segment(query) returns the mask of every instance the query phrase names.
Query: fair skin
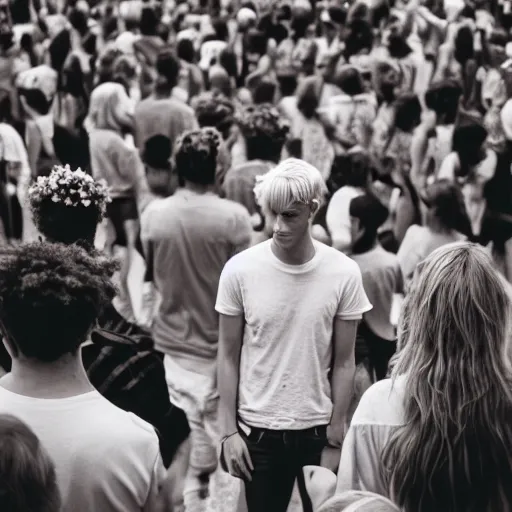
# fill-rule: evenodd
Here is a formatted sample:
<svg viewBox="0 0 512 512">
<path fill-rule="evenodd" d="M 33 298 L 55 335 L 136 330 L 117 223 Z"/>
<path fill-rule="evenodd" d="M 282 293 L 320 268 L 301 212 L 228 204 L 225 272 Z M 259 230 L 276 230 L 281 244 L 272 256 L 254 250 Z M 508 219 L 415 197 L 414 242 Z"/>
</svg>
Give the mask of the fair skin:
<svg viewBox="0 0 512 512">
<path fill-rule="evenodd" d="M 4 343 L 12 359 L 12 371 L 0 379 L 0 386 L 7 390 L 17 394 L 34 398 L 49 399 L 67 398 L 87 393 L 94 390 L 88 378 L 82 362 L 80 350 L 66 354 L 54 362 L 48 363 L 38 361 L 26 357 L 18 351 L 8 338 L 4 337 Z"/>
<path fill-rule="evenodd" d="M 240 369 L 240 359 L 244 333 L 245 319 L 243 315 L 231 316 L 221 314 L 219 324 L 218 387 L 220 398 L 221 433 L 228 437 L 223 444 L 223 453 L 228 471 L 231 475 L 250 481 L 253 466 L 246 443 L 238 433 L 237 414 L 237 400 Z M 341 445 L 345 434 L 346 416 L 352 395 L 355 361 L 354 351 L 357 322 L 335 319 L 333 331 L 333 363 L 331 381 L 333 408 L 331 422 L 327 430 L 328 446 L 324 449 L 321 465 L 335 471 L 339 463 Z M 309 205 L 295 204 L 279 212 L 264 207 L 267 229 L 272 229 L 273 236 L 271 248 L 275 256 L 283 262 L 290 265 L 301 265 L 312 259 L 315 254 L 315 248 L 310 233 L 310 222 L 318 207 L 318 201 L 313 201 Z"/>
</svg>

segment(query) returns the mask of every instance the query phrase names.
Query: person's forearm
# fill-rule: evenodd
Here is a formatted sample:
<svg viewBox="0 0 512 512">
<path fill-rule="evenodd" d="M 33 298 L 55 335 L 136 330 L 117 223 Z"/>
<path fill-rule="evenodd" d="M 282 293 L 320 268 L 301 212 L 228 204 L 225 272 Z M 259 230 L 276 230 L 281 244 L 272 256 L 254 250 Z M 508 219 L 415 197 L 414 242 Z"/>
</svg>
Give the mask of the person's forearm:
<svg viewBox="0 0 512 512">
<path fill-rule="evenodd" d="M 331 426 L 335 427 L 335 431 L 341 431 L 344 424 L 347 420 L 347 415 L 353 394 L 355 370 L 355 361 L 351 360 L 344 363 L 344 364 L 335 366 L 333 370 L 331 381 L 331 386 L 333 405 L 333 410 L 331 420 Z M 342 442 L 341 438 L 338 442 Z"/>
<path fill-rule="evenodd" d="M 229 357 L 222 349 L 220 345 L 218 357 L 218 389 L 220 397 L 219 410 L 221 433 L 221 437 L 230 435 L 238 430 L 237 419 L 237 401 L 239 377 L 239 358 Z"/>
</svg>

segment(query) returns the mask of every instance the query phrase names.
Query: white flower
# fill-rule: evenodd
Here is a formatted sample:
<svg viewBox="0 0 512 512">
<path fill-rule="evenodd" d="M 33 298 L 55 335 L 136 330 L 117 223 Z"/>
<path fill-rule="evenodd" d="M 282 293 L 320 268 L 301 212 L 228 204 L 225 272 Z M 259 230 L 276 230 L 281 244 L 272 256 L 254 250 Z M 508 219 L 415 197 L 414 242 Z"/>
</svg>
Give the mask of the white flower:
<svg viewBox="0 0 512 512">
<path fill-rule="evenodd" d="M 90 195 L 87 192 L 82 189 L 81 188 L 79 194 L 81 199 L 86 198 Z"/>
<path fill-rule="evenodd" d="M 87 199 L 82 199 L 82 201 L 81 201 L 84 206 L 87 207 L 91 204 L 91 200 Z"/>
<path fill-rule="evenodd" d="M 73 201 L 68 197 L 67 197 L 64 202 L 64 203 L 66 206 L 70 206 L 73 205 Z"/>
<path fill-rule="evenodd" d="M 52 201 L 55 202 L 59 202 L 60 200 L 59 196 L 55 194 L 52 197 Z"/>
</svg>

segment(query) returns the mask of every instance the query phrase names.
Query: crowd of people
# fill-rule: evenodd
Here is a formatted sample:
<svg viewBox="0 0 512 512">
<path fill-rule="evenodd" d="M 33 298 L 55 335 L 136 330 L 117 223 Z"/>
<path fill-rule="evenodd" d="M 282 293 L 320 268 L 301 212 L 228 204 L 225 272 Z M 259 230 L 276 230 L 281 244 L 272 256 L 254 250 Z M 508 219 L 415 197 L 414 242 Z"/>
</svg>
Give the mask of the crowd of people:
<svg viewBox="0 0 512 512">
<path fill-rule="evenodd" d="M 155 512 L 394 512 L 512 512 L 512 9 L 509 0 L 355 0 L 350 2 L 299 0 L 175 0 L 156 1 L 16 0 L 0 7 L 0 354 L 0 510 L 15 512 Z"/>
</svg>

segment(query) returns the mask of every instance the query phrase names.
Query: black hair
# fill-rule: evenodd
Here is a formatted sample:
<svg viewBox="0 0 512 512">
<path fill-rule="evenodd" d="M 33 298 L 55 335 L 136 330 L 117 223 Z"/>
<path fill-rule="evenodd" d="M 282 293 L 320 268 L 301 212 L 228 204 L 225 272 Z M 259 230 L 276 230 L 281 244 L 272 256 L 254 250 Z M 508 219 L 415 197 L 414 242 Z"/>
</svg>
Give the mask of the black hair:
<svg viewBox="0 0 512 512">
<path fill-rule="evenodd" d="M 13 512 L 23 512 L 27 511 L 40 512 L 58 512 L 61 508 L 61 502 L 54 464 L 35 433 L 23 422 L 16 417 L 6 414 L 0 414 L 0 509 Z"/>
<path fill-rule="evenodd" d="M 449 125 L 455 123 L 459 108 L 459 100 L 462 94 L 462 88 L 457 82 L 445 80 L 441 82 L 432 84 L 425 96 L 425 102 L 427 107 L 435 112 L 437 117 L 438 123 Z"/>
<path fill-rule="evenodd" d="M 333 162 L 331 170 L 331 177 L 338 189 L 344 186 L 350 186 L 360 188 L 366 188 L 368 184 L 369 178 L 375 173 L 375 167 L 368 153 L 364 151 L 357 151 L 348 153 L 337 155 Z"/>
<path fill-rule="evenodd" d="M 347 20 L 348 12 L 345 8 L 335 5 L 333 5 L 328 8 L 328 12 L 329 16 L 333 23 L 340 25 L 344 25 Z"/>
<path fill-rule="evenodd" d="M 467 235 L 471 235 L 471 230 L 461 190 L 456 184 L 448 180 L 442 179 L 428 185 L 420 197 L 422 201 L 429 209 L 429 215 L 435 217 L 444 228 L 456 230 Z"/>
<path fill-rule="evenodd" d="M 378 229 L 382 226 L 389 216 L 389 210 L 380 201 L 377 197 L 368 193 L 351 199 L 349 209 L 350 216 L 359 219 L 360 225 L 364 230 L 362 238 L 356 242 L 352 248 L 354 253 L 364 253 L 371 249 L 375 244 L 378 238 Z"/>
<path fill-rule="evenodd" d="M 463 66 L 466 62 L 474 57 L 474 39 L 471 27 L 465 26 L 461 26 L 458 30 L 455 37 L 454 46 L 454 58 Z"/>
<path fill-rule="evenodd" d="M 177 46 L 177 54 L 178 58 L 186 62 L 190 63 L 194 63 L 195 59 L 195 51 L 194 46 L 192 41 L 186 38 L 179 40 Z"/>
<path fill-rule="evenodd" d="M 68 15 L 68 19 L 73 28 L 83 37 L 89 30 L 88 26 L 88 22 L 86 14 L 82 11 L 75 8 L 70 11 Z"/>
<path fill-rule="evenodd" d="M 351 96 L 355 96 L 364 92 L 364 86 L 362 78 L 360 73 L 354 66 L 348 66 L 343 68 L 336 74 L 335 81 L 336 85 L 345 93 Z"/>
<path fill-rule="evenodd" d="M 320 85 L 315 77 L 308 77 L 302 82 L 297 91 L 297 109 L 303 114 L 306 119 L 311 119 L 315 114 L 318 108 L 320 100 Z"/>
<path fill-rule="evenodd" d="M 41 90 L 37 89 L 20 89 L 19 94 L 24 97 L 26 101 L 28 106 L 35 110 L 38 114 L 42 115 L 46 115 L 49 111 L 52 103 L 48 101 L 45 95 Z"/>
<path fill-rule="evenodd" d="M 222 135 L 225 140 L 228 136 L 231 128 L 234 122 L 235 111 L 235 107 L 232 101 L 224 95 L 218 92 L 204 92 L 195 98 L 194 105 L 195 114 L 200 127 L 212 127 L 217 129 Z"/>
<path fill-rule="evenodd" d="M 219 56 L 219 65 L 223 67 L 231 78 L 236 78 L 238 75 L 238 69 L 237 58 L 234 52 L 227 48 L 222 50 Z"/>
<path fill-rule="evenodd" d="M 287 139 L 289 131 L 289 126 L 272 104 L 261 104 L 248 107 L 238 114 L 237 121 L 246 144 L 246 156 L 249 161 L 259 159 L 279 163 L 283 146 Z"/>
<path fill-rule="evenodd" d="M 256 86 L 253 93 L 253 98 L 254 104 L 258 104 L 273 103 L 275 98 L 277 87 L 276 83 L 272 80 L 263 78 Z"/>
<path fill-rule="evenodd" d="M 227 23 L 223 20 L 218 18 L 212 21 L 212 25 L 215 32 L 216 39 L 219 40 L 228 42 L 229 38 L 229 31 Z"/>
<path fill-rule="evenodd" d="M 345 58 L 347 59 L 365 49 L 372 50 L 374 37 L 372 28 L 369 22 L 365 20 L 357 18 L 350 23 L 349 28 L 350 30 L 345 42 L 346 47 L 345 52 Z"/>
<path fill-rule="evenodd" d="M 282 97 L 286 97 L 291 96 L 295 94 L 297 88 L 298 82 L 297 76 L 294 74 L 287 75 L 282 75 L 278 77 L 279 84 Z"/>
<path fill-rule="evenodd" d="M 118 265 L 111 260 L 88 252 L 80 246 L 39 242 L 4 249 L 0 261 L 0 317 L 3 332 L 10 342 L 14 350 L 29 358 L 46 363 L 54 362 L 66 354 L 76 352 L 88 336 L 98 317 L 115 295 L 116 291 L 111 278 Z"/>
<path fill-rule="evenodd" d="M 165 135 L 158 134 L 151 137 L 145 142 L 142 160 L 148 165 L 155 168 L 167 168 L 172 154 L 172 141 Z"/>
<path fill-rule="evenodd" d="M 10 91 L 0 88 L 0 122 L 5 122 L 11 124 L 13 120 L 12 107 L 12 103 L 11 98 Z"/>
<path fill-rule="evenodd" d="M 159 23 L 159 19 L 154 9 L 150 7 L 146 6 L 142 9 L 140 24 L 140 31 L 142 35 L 149 36 L 156 36 Z"/>
<path fill-rule="evenodd" d="M 217 163 L 218 148 L 221 140 L 220 135 L 214 128 L 203 128 L 199 130 L 190 131 L 181 136 L 176 143 L 175 158 L 176 168 L 180 180 L 203 186 L 209 186 L 215 184 Z"/>
<path fill-rule="evenodd" d="M 157 87 L 167 90 L 172 90 L 176 85 L 178 80 L 180 69 L 180 64 L 178 60 L 170 49 L 164 49 L 157 55 L 156 70 L 158 75 L 157 82 Z"/>
<path fill-rule="evenodd" d="M 404 93 L 395 100 L 395 127 L 406 133 L 411 133 L 413 129 L 419 125 L 421 120 L 422 106 L 416 94 L 410 93 Z"/>
<path fill-rule="evenodd" d="M 20 47 L 28 54 L 30 59 L 30 63 L 32 67 L 36 67 L 38 63 L 38 59 L 34 49 L 34 44 L 32 36 L 30 33 L 25 33 L 21 36 L 20 43 Z"/>
<path fill-rule="evenodd" d="M 458 154 L 461 162 L 461 174 L 463 175 L 470 171 L 467 166 L 475 165 L 478 161 L 482 153 L 482 148 L 487 136 L 487 131 L 484 126 L 478 123 L 470 123 L 468 124 L 455 127 L 452 138 L 452 150 Z"/>
<path fill-rule="evenodd" d="M 259 55 L 263 55 L 266 53 L 268 41 L 264 33 L 255 29 L 251 29 L 247 32 L 246 39 L 245 53 L 255 53 Z"/>
</svg>

